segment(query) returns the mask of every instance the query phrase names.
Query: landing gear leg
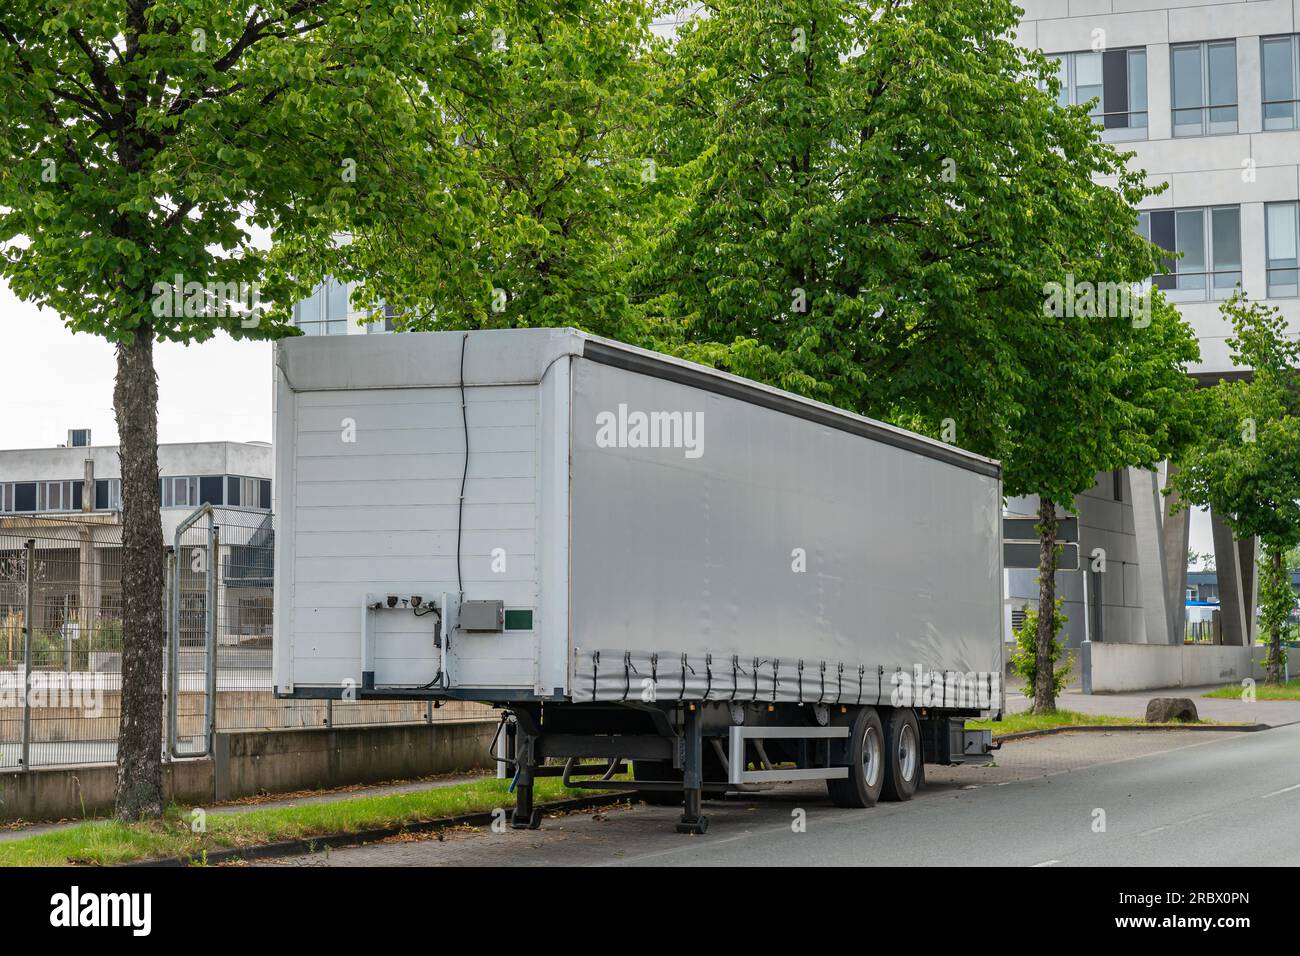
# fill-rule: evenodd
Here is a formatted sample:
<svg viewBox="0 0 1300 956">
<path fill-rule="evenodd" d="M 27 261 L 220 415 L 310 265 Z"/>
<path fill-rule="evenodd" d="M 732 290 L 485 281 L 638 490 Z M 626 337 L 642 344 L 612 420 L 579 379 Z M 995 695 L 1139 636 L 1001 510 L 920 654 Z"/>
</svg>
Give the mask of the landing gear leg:
<svg viewBox="0 0 1300 956">
<path fill-rule="evenodd" d="M 708 821 L 702 812 L 702 738 L 699 709 L 692 705 L 687 705 L 684 723 L 684 750 L 683 771 L 684 797 L 683 814 L 675 829 L 680 833 L 702 834 L 707 831 Z"/>
<path fill-rule="evenodd" d="M 516 804 L 511 817 L 511 826 L 515 829 L 539 829 L 541 820 L 541 811 L 534 808 L 534 746 L 535 738 L 520 727 L 515 737 L 517 772 L 515 789 L 516 797 Z"/>
</svg>

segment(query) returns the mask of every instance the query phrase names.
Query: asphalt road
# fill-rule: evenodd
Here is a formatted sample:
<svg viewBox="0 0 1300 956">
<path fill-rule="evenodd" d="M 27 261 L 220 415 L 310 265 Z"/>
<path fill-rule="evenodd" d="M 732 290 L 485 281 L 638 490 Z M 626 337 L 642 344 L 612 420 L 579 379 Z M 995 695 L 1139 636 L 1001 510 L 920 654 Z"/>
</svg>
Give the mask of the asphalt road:
<svg viewBox="0 0 1300 956">
<path fill-rule="evenodd" d="M 642 806 L 548 818 L 540 831 L 458 831 L 436 838 L 406 839 L 279 861 L 279 865 L 337 866 L 576 865 L 961 865 L 1061 866 L 1300 865 L 1300 724 L 1253 733 L 1179 731 L 1071 734 L 1007 743 L 993 767 L 929 768 L 927 787 L 913 801 L 856 811 L 831 807 L 822 788 L 809 784 L 705 803 L 711 827 L 703 837 L 673 833 L 677 810 Z"/>
</svg>

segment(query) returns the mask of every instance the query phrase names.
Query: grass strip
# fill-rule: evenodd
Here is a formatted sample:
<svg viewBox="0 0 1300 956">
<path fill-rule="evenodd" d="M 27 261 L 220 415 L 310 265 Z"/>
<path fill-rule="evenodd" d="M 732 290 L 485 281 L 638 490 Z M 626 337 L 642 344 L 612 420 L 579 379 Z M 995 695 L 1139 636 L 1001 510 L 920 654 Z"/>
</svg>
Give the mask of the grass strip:
<svg viewBox="0 0 1300 956">
<path fill-rule="evenodd" d="M 208 812 L 200 818 L 193 808 L 172 806 L 161 820 L 132 824 L 111 820 L 93 820 L 15 840 L 0 842 L 0 866 L 59 866 L 73 864 L 115 864 L 170 857 L 190 857 L 201 862 L 206 852 L 218 849 L 241 848 L 280 841 L 337 835 L 441 819 L 513 806 L 513 796 L 507 792 L 508 780 L 488 779 L 418 791 L 339 799 L 310 804 L 232 812 Z M 534 799 L 540 803 L 586 795 L 592 791 L 566 788 L 559 778 L 545 777 L 535 780 Z M 204 829 L 195 833 L 199 819 Z"/>
</svg>

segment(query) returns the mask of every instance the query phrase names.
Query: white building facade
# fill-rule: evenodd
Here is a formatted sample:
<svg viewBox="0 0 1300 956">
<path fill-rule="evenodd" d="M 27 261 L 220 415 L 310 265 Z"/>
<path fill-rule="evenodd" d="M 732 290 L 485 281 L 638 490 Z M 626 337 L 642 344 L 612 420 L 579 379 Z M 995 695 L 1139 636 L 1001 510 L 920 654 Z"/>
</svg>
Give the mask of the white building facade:
<svg viewBox="0 0 1300 956">
<path fill-rule="evenodd" d="M 121 511 L 121 474 L 117 445 L 70 444 L 49 448 L 0 450 L 0 513 L 15 519 L 29 517 L 70 517 L 91 514 L 110 519 Z M 272 449 L 268 442 L 198 442 L 162 444 L 158 449 L 164 539 L 169 543 L 178 523 L 203 504 L 270 512 L 272 497 Z"/>
<path fill-rule="evenodd" d="M 1178 307 L 1201 341 L 1202 360 L 1196 371 L 1211 381 L 1233 369 L 1226 340 L 1232 334 L 1218 307 L 1239 283 L 1250 297 L 1280 308 L 1293 331 L 1300 331 L 1300 282 L 1297 275 L 1300 217 L 1300 0 L 1242 0 L 1232 3 L 1187 0 L 1017 0 L 1025 11 L 1018 40 L 1061 61 L 1064 98 L 1079 104 L 1098 97 L 1096 109 L 1105 137 L 1136 153 L 1130 165 L 1146 170 L 1151 183 L 1168 183 L 1166 191 L 1143 204 L 1140 229 L 1157 244 L 1183 255 L 1154 281 Z"/>
</svg>

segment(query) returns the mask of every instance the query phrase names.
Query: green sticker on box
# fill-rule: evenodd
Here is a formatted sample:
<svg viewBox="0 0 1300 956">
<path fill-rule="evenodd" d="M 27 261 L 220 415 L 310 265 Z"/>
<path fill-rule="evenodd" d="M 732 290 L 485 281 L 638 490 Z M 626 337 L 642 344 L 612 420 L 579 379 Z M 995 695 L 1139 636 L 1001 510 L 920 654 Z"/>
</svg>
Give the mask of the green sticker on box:
<svg viewBox="0 0 1300 956">
<path fill-rule="evenodd" d="M 533 629 L 533 612 L 530 608 L 525 610 L 517 609 L 506 609 L 504 613 L 504 631 L 528 631 Z"/>
</svg>

